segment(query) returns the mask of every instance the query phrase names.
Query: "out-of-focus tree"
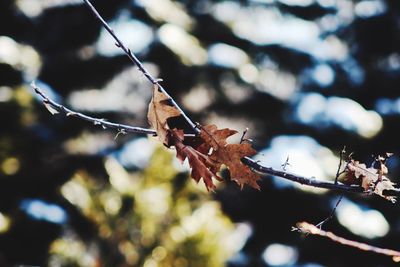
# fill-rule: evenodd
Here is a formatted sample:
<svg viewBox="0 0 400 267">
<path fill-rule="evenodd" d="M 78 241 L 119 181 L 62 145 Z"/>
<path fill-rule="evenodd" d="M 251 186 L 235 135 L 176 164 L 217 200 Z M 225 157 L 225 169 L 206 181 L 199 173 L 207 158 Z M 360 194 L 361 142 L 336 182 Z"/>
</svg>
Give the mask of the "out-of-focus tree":
<svg viewBox="0 0 400 267">
<path fill-rule="evenodd" d="M 86 240 L 76 234 L 71 234 L 72 228 L 50 245 L 50 254 L 49 265 L 62 266 L 76 265 L 81 266 L 123 266 L 127 265 L 136 266 L 221 266 L 237 248 L 235 241 L 232 237 L 233 230 L 232 223 L 221 213 L 218 202 L 211 201 L 206 191 L 201 192 L 183 176 L 179 174 L 172 164 L 172 155 L 161 148 L 156 148 L 145 171 L 129 174 L 114 158 L 106 158 L 105 167 L 109 176 L 109 182 L 99 181 L 84 171 L 77 172 L 72 179 L 61 187 L 61 193 L 68 201 L 78 208 L 81 213 L 98 227 L 96 236 Z"/>
</svg>

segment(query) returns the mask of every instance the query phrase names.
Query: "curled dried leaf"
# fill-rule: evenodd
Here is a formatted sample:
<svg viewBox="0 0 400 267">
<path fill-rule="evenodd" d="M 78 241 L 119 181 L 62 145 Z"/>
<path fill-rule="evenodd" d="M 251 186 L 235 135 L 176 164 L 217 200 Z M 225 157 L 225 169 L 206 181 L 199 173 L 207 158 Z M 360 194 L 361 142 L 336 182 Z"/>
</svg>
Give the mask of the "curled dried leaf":
<svg viewBox="0 0 400 267">
<path fill-rule="evenodd" d="M 167 146 L 171 146 L 168 142 L 168 133 L 170 129 L 168 124 L 168 120 L 173 117 L 176 117 L 181 115 L 180 111 L 171 103 L 171 99 L 160 90 L 159 86 L 155 84 L 153 87 L 153 95 L 151 101 L 149 105 L 147 117 L 148 117 L 148 121 L 152 128 L 155 129 L 160 140 L 162 142 Z"/>
<path fill-rule="evenodd" d="M 380 167 L 377 169 L 373 167 L 368 167 L 364 164 L 354 160 L 351 160 L 346 167 L 346 175 L 343 182 L 350 185 L 360 185 L 366 191 L 368 191 L 378 195 L 392 202 L 396 202 L 396 198 L 393 196 L 387 196 L 383 194 L 383 190 L 395 190 L 394 184 L 386 175 L 388 172 L 387 166 L 380 162 Z"/>
<path fill-rule="evenodd" d="M 254 155 L 256 152 L 249 143 L 235 144 L 227 144 L 227 138 L 237 133 L 237 131 L 229 129 L 219 129 L 214 125 L 200 126 L 201 130 L 200 135 L 193 139 L 186 138 L 183 131 L 179 129 L 172 129 L 168 123 L 171 118 L 177 117 L 182 115 L 178 109 L 173 105 L 170 98 L 160 90 L 159 85 L 154 85 L 153 90 L 153 96 L 148 108 L 148 120 L 153 129 L 155 129 L 161 142 L 168 147 L 173 146 L 176 148 L 177 158 L 183 161 L 187 159 L 192 170 L 191 173 L 192 178 L 198 182 L 203 179 L 207 189 L 212 191 L 215 187 L 212 179 L 222 180 L 217 173 L 219 172 L 222 165 L 227 167 L 231 175 L 231 179 L 235 181 L 242 187 L 247 184 L 254 188 L 259 189 L 257 182 L 260 178 L 258 174 L 254 173 L 250 168 L 242 163 L 241 158 Z"/>
<path fill-rule="evenodd" d="M 212 179 L 223 180 L 218 175 L 219 167 L 218 163 L 215 162 L 209 158 L 209 156 L 202 153 L 191 146 L 184 144 L 184 134 L 182 130 L 173 129 L 170 133 L 168 138 L 170 143 L 173 143 L 176 149 L 177 154 L 177 158 L 182 162 L 187 159 L 192 170 L 191 172 L 191 176 L 197 183 L 202 178 L 206 186 L 207 190 L 214 190 L 215 186 Z"/>
</svg>

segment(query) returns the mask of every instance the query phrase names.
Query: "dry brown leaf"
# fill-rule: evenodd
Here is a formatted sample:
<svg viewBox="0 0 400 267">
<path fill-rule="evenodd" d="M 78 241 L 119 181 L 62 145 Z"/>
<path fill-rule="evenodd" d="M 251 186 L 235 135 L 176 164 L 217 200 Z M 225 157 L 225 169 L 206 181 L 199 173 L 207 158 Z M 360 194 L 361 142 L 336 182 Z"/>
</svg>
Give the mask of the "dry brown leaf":
<svg viewBox="0 0 400 267">
<path fill-rule="evenodd" d="M 365 164 L 358 161 L 351 160 L 347 165 L 346 172 L 346 179 L 347 183 L 359 184 L 359 185 L 363 187 L 366 191 L 370 189 L 370 184 L 374 182 L 378 179 L 377 169 L 373 168 L 368 168 Z"/>
<path fill-rule="evenodd" d="M 227 167 L 230 173 L 231 179 L 238 183 L 241 188 L 246 184 L 256 189 L 259 189 L 257 182 L 260 178 L 260 176 L 252 171 L 248 166 L 242 163 L 241 158 L 248 156 L 252 156 L 256 154 L 256 152 L 249 143 L 237 144 L 228 144 L 226 139 L 238 132 L 230 129 L 219 129 L 214 125 L 208 125 L 201 128 L 200 136 L 204 140 L 205 144 L 201 148 L 203 151 L 207 149 L 212 160 L 218 163 L 218 170 L 223 164 Z"/>
<path fill-rule="evenodd" d="M 394 186 L 395 184 L 389 180 L 386 176 L 383 176 L 381 181 L 378 182 L 375 187 L 374 193 L 379 195 L 384 198 L 394 203 L 396 202 L 396 197 L 383 195 L 383 191 L 386 190 L 394 190 L 395 188 Z"/>
<path fill-rule="evenodd" d="M 152 128 L 155 129 L 160 140 L 164 145 L 169 146 L 168 137 L 168 133 L 170 129 L 168 125 L 168 119 L 179 116 L 181 115 L 180 111 L 171 103 L 171 99 L 160 90 L 158 85 L 153 85 L 153 96 L 149 105 L 147 117 L 148 117 L 148 121 Z"/>
<path fill-rule="evenodd" d="M 231 179 L 238 183 L 241 188 L 246 184 L 254 188 L 259 190 L 260 188 L 257 182 L 260 178 L 260 176 L 252 171 L 248 166 L 242 163 L 241 158 L 248 156 L 254 156 L 257 152 L 252 148 L 250 144 L 246 143 L 244 144 L 228 144 L 225 149 L 219 152 L 220 153 L 215 153 L 215 157 L 219 158 L 220 161 L 228 167 L 230 173 Z"/>
<path fill-rule="evenodd" d="M 213 182 L 213 178 L 219 180 L 223 180 L 217 174 L 219 168 L 218 164 L 210 159 L 208 155 L 204 155 L 204 154 L 198 151 L 191 146 L 184 144 L 184 132 L 181 130 L 173 129 L 170 133 L 169 139 L 174 145 L 176 149 L 177 154 L 177 158 L 183 162 L 187 158 L 190 166 L 192 170 L 191 177 L 198 183 L 202 177 L 208 191 L 209 189 L 214 190 L 215 186 Z"/>
<path fill-rule="evenodd" d="M 392 183 L 387 176 L 385 176 L 388 172 L 387 168 L 382 162 L 380 165 L 380 169 L 372 168 L 374 167 L 367 168 L 365 164 L 359 162 L 352 159 L 347 165 L 346 170 L 346 175 L 344 181 L 344 183 L 352 185 L 353 184 L 359 185 L 364 188 L 365 191 L 371 191 L 376 194 L 392 202 L 396 202 L 396 198 L 392 196 L 385 196 L 383 193 L 384 190 L 391 190 L 395 189 L 393 181 Z"/>
<path fill-rule="evenodd" d="M 204 146 L 205 147 L 209 148 L 213 148 L 213 150 L 217 150 L 226 146 L 227 144 L 227 138 L 237 133 L 237 131 L 226 128 L 224 129 L 218 129 L 216 125 L 207 125 L 202 127 L 200 137 L 205 141 Z"/>
<path fill-rule="evenodd" d="M 200 136 L 190 140 L 186 138 L 183 131 L 178 129 L 171 129 L 168 123 L 170 118 L 181 116 L 180 111 L 171 103 L 171 99 L 159 89 L 158 85 L 154 85 L 152 99 L 149 105 L 148 114 L 148 120 L 153 129 L 155 129 L 160 140 L 167 146 L 175 146 L 177 153 L 177 158 L 183 161 L 187 159 L 192 170 L 191 173 L 192 178 L 199 182 L 202 178 L 208 190 L 216 189 L 212 179 L 222 180 L 217 174 L 223 164 L 228 168 L 232 180 L 236 181 L 242 188 L 246 183 L 254 188 L 259 189 L 257 182 L 261 177 L 257 174 L 252 172 L 250 168 L 241 162 L 241 158 L 254 155 L 256 152 L 249 143 L 241 144 L 228 144 L 226 139 L 238 132 L 230 129 L 223 129 L 219 130 L 215 125 L 209 125 L 201 128 Z"/>
</svg>

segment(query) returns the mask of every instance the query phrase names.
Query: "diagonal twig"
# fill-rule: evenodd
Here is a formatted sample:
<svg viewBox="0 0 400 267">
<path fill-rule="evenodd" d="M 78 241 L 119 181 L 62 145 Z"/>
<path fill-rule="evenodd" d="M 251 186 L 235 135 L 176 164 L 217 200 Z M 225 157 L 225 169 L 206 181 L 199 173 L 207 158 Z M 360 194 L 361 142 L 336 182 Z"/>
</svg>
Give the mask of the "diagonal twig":
<svg viewBox="0 0 400 267">
<path fill-rule="evenodd" d="M 245 138 L 245 136 L 247 133 L 249 129 L 247 126 L 246 128 L 243 132 L 239 142 L 241 145 L 245 140 L 249 140 Z"/>
<path fill-rule="evenodd" d="M 328 217 L 327 217 L 322 221 L 319 223 L 315 225 L 321 229 L 322 229 L 322 226 L 326 223 L 331 219 L 332 219 L 335 213 L 337 208 L 341 202 L 343 198 L 343 195 L 340 195 L 340 196 L 336 203 L 334 207 L 331 211 Z M 343 157 L 346 152 L 346 148 L 345 145 L 341 151 L 340 150 L 340 155 L 339 162 L 335 178 L 334 183 L 334 184 L 338 184 L 338 180 L 339 176 L 345 171 L 340 171 L 342 166 L 343 158 Z"/>
<path fill-rule="evenodd" d="M 400 262 L 400 251 L 392 250 L 393 249 L 382 248 L 351 240 L 338 236 L 331 232 L 322 230 L 312 224 L 305 222 L 301 222 L 296 225 L 293 230 L 303 233 L 321 236 L 343 245 L 352 247 L 363 251 L 367 251 L 388 256 L 392 257 L 393 261 Z"/>
<path fill-rule="evenodd" d="M 323 225 L 331 219 L 332 219 L 335 213 L 337 208 L 341 202 L 343 198 L 343 195 L 341 195 L 337 201 L 334 207 L 331 211 L 331 212 L 328 217 L 324 219 L 324 220 L 317 224 L 316 223 L 316 227 L 317 227 L 321 229 Z M 336 182 L 335 184 L 337 184 Z"/>
<path fill-rule="evenodd" d="M 89 0 L 83 0 L 95 17 L 101 22 L 103 26 L 109 33 L 114 39 L 117 47 L 121 48 L 128 57 L 137 67 L 142 74 L 153 84 L 158 86 L 159 90 L 165 94 L 169 98 L 171 102 L 179 111 L 183 117 L 197 135 L 200 132 L 196 125 L 185 113 L 175 101 L 160 84 L 161 79 L 154 78 L 144 66 L 141 62 L 123 42 L 119 38 L 108 24 L 102 17 L 96 9 Z"/>
</svg>

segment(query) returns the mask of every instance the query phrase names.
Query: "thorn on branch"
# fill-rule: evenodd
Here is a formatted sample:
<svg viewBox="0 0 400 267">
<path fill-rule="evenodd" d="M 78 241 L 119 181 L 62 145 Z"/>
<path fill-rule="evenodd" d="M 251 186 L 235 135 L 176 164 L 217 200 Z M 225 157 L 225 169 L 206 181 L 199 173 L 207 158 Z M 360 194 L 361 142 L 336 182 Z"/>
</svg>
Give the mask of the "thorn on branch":
<svg viewBox="0 0 400 267">
<path fill-rule="evenodd" d="M 196 122 L 194 122 L 195 128 L 198 132 L 200 132 L 202 127 L 200 123 Z"/>
<path fill-rule="evenodd" d="M 76 116 L 76 112 L 67 112 L 66 115 L 67 117 L 72 116 Z"/>
<path fill-rule="evenodd" d="M 288 155 L 284 163 L 281 165 L 283 170 L 286 171 L 286 167 L 288 166 L 292 166 L 291 165 L 289 162 L 289 155 Z"/>
<path fill-rule="evenodd" d="M 123 129 L 119 129 L 115 137 L 114 138 L 115 141 L 122 133 L 122 135 L 126 135 L 128 133 Z"/>
<path fill-rule="evenodd" d="M 240 142 L 238 143 L 242 144 L 245 139 L 245 135 L 246 135 L 249 129 L 250 128 L 246 127 L 242 134 L 241 139 L 240 137 Z"/>
</svg>

